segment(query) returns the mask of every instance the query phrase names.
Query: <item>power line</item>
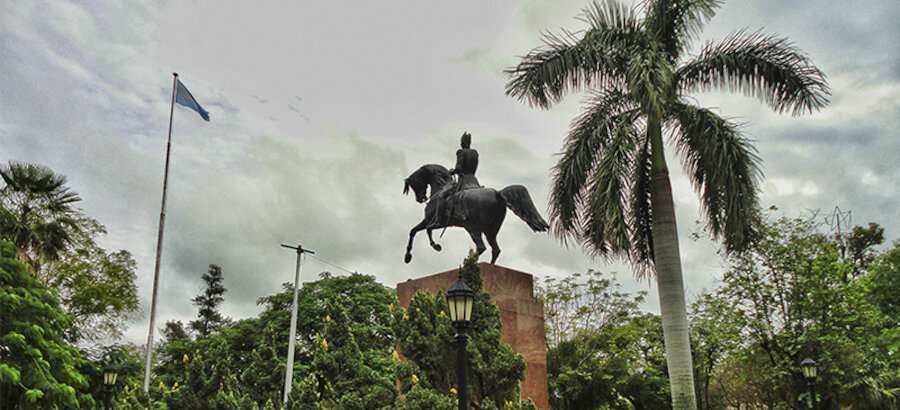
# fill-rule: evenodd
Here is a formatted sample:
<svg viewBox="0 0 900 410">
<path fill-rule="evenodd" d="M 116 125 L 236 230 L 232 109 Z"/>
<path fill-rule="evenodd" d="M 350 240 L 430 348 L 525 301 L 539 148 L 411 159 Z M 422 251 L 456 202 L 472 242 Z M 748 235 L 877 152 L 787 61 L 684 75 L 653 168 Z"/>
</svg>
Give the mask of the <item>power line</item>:
<svg viewBox="0 0 900 410">
<path fill-rule="evenodd" d="M 313 255 L 307 255 L 310 257 L 318 261 L 336 268 L 348 273 L 351 274 L 358 273 L 344 268 L 320 258 Z"/>
</svg>

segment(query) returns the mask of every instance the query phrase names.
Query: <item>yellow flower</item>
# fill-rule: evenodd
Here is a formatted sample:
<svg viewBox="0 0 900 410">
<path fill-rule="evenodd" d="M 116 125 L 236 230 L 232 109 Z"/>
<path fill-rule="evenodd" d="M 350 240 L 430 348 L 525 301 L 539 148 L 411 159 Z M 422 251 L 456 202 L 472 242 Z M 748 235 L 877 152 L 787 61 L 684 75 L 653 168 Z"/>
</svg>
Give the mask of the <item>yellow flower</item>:
<svg viewBox="0 0 900 410">
<path fill-rule="evenodd" d="M 392 356 L 392 357 L 394 361 L 400 361 L 399 354 L 395 349 L 392 355 Z"/>
<path fill-rule="evenodd" d="M 450 391 L 450 393 L 455 395 L 457 394 L 457 390 L 455 388 L 451 388 Z"/>
<path fill-rule="evenodd" d="M 159 382 L 158 388 L 161 390 L 162 390 L 166 387 L 165 386 L 163 382 Z"/>
<path fill-rule="evenodd" d="M 127 404 L 127 399 L 123 399 L 122 402 L 123 404 Z"/>
<path fill-rule="evenodd" d="M 328 347 L 327 340 L 323 338 L 323 342 L 322 342 L 324 350 L 327 351 L 328 349 Z"/>
<path fill-rule="evenodd" d="M 187 363 L 189 360 L 189 358 L 187 354 L 183 354 L 183 363 Z"/>
<path fill-rule="evenodd" d="M 505 405 L 506 409 L 512 409 L 512 402 L 507 400 L 506 402 L 505 400 Z"/>
<path fill-rule="evenodd" d="M 126 385 L 124 386 L 124 390 L 126 393 L 130 391 L 129 387 L 130 386 Z"/>
<path fill-rule="evenodd" d="M 320 392 L 317 392 L 316 395 L 317 398 L 321 397 L 320 396 Z"/>
<path fill-rule="evenodd" d="M 418 379 L 417 375 L 413 374 L 411 379 L 413 384 L 417 384 L 419 381 L 419 377 Z"/>
<path fill-rule="evenodd" d="M 179 385 L 177 381 L 173 384 L 172 389 L 172 391 L 175 391 L 178 387 Z"/>
<path fill-rule="evenodd" d="M 409 320 L 409 316 L 408 315 L 404 313 L 403 318 L 405 320 Z"/>
<path fill-rule="evenodd" d="M 329 322 L 331 320 L 330 315 L 326 315 L 325 320 L 327 322 Z"/>
<path fill-rule="evenodd" d="M 441 310 L 443 311 L 440 311 L 440 316 L 445 317 L 446 317 L 446 315 L 445 311 Z"/>
<path fill-rule="evenodd" d="M 317 380 L 315 383 L 315 387 L 317 388 L 319 387 L 319 383 Z"/>
<path fill-rule="evenodd" d="M 394 305 L 392 302 L 389 306 L 389 310 L 392 314 L 394 310 Z"/>
<path fill-rule="evenodd" d="M 417 313 L 420 313 L 421 312 L 420 308 L 417 307 L 416 310 Z"/>
</svg>

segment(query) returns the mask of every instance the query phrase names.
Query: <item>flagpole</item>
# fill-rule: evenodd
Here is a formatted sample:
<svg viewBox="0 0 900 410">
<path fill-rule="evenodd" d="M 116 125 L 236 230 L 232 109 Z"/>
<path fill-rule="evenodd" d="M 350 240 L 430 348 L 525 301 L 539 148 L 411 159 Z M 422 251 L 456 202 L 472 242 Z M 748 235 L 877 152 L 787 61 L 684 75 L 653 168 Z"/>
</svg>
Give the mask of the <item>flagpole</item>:
<svg viewBox="0 0 900 410">
<path fill-rule="evenodd" d="M 173 73 L 173 87 L 170 111 L 170 120 L 168 134 L 162 196 L 158 232 L 156 255 L 153 282 L 151 306 L 148 336 L 145 352 L 145 371 L 143 385 L 145 392 L 149 391 L 149 383 L 150 379 L 154 333 L 159 278 L 165 217 L 167 186 L 170 157 L 172 130 L 174 107 L 177 85 L 178 73 Z"/>
</svg>

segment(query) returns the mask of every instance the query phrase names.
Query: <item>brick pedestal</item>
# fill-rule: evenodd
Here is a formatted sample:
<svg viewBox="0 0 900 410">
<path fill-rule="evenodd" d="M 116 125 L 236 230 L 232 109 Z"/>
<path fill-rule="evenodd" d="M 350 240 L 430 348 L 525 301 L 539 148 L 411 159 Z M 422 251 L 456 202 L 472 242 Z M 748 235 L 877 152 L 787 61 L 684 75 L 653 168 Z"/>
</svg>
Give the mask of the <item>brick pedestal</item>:
<svg viewBox="0 0 900 410">
<path fill-rule="evenodd" d="M 532 399 L 539 409 L 548 409 L 548 399 L 546 369 L 546 349 L 544 332 L 543 305 L 534 299 L 532 275 L 501 266 L 484 263 L 479 263 L 484 283 L 484 290 L 491 294 L 491 300 L 499 307 L 502 325 L 502 340 L 523 356 L 526 366 L 526 377 L 521 386 L 521 397 Z M 435 293 L 440 289 L 445 291 L 457 280 L 458 268 L 397 284 L 397 295 L 401 306 L 407 306 L 413 295 L 420 290 Z"/>
</svg>

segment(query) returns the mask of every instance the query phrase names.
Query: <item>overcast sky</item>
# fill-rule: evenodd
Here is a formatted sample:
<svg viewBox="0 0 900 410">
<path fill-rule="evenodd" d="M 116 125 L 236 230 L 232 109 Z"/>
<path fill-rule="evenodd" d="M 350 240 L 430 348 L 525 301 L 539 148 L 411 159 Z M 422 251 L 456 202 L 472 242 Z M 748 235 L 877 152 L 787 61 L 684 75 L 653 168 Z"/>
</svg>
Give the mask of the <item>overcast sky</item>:
<svg viewBox="0 0 900 410">
<path fill-rule="evenodd" d="M 423 218 L 423 206 L 402 195 L 403 179 L 426 162 L 452 166 L 460 134 L 468 130 L 480 155 L 479 182 L 488 187 L 524 184 L 546 217 L 549 171 L 583 95 L 574 94 L 550 111 L 535 110 L 504 95 L 505 70 L 540 42 L 540 32 L 583 29 L 576 17 L 587 1 L 432 1 L 351 2 L 111 1 L 13 1 L 0 2 L 0 159 L 43 164 L 69 177 L 69 186 L 81 195 L 83 211 L 105 225 L 110 233 L 100 242 L 109 249 L 128 249 L 138 262 L 138 283 L 145 313 L 149 309 L 173 71 L 211 115 L 209 124 L 185 107 L 176 106 L 157 326 L 171 319 L 190 320 L 197 314 L 189 299 L 203 291 L 201 276 L 211 262 L 222 266 L 228 291 L 222 310 L 234 319 L 258 314 L 257 298 L 279 292 L 281 283 L 293 280 L 295 254 L 278 245 L 300 243 L 339 268 L 373 275 L 387 285 L 457 267 L 472 244 L 461 228 L 446 230 L 441 254 L 430 249 L 423 234 L 417 238 L 411 264 L 402 263 L 408 230 Z M 725 2 L 694 47 L 742 28 L 789 37 L 826 74 L 833 93 L 831 105 L 819 113 L 799 117 L 779 116 L 753 98 L 716 93 L 694 95 L 698 102 L 742 123 L 764 162 L 763 203 L 793 217 L 815 210 L 851 209 L 853 224 L 880 222 L 890 240 L 900 237 L 898 125 L 900 121 L 900 5 L 897 1 L 834 1 L 762 0 Z M 626 290 L 651 290 L 645 309 L 659 311 L 652 283 L 634 281 L 628 266 L 589 259 L 578 247 L 566 249 L 549 234 L 534 234 L 510 212 L 498 240 L 504 251 L 497 263 L 541 276 L 561 276 L 592 269 L 617 273 Z M 698 198 L 681 172 L 677 158 L 670 156 L 688 296 L 714 286 L 723 271 L 717 245 L 707 240 L 691 241 L 691 234 L 699 231 Z M 322 271 L 345 272 L 310 258 L 303 266 L 303 280 L 312 280 Z M 129 328 L 125 341 L 145 342 L 148 314 Z"/>
</svg>

